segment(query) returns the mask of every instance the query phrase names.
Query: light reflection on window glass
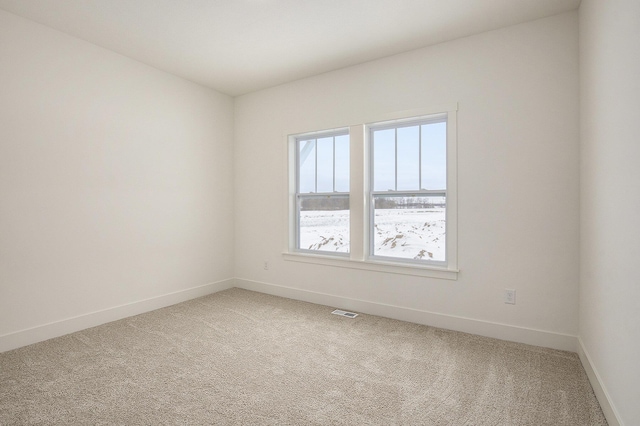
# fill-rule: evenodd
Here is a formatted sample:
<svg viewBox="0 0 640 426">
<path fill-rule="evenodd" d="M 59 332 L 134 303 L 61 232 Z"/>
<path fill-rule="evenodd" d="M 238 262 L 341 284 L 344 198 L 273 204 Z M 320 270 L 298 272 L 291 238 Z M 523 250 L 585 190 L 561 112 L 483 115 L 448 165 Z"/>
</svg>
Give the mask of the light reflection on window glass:
<svg viewBox="0 0 640 426">
<path fill-rule="evenodd" d="M 412 126 L 408 127 L 402 127 L 397 129 L 397 190 L 415 190 L 419 189 L 420 181 L 419 168 L 420 164 L 419 155 L 420 146 L 419 135 L 420 131 L 419 126 Z"/>
<path fill-rule="evenodd" d="M 381 191 L 395 190 L 395 129 L 389 129 L 387 130 L 380 130 L 374 131 L 373 139 L 374 143 L 373 149 L 374 157 L 374 191 Z"/>
<path fill-rule="evenodd" d="M 309 193 L 316 192 L 315 183 L 315 140 L 310 140 L 308 141 L 300 141 L 299 146 L 299 192 L 304 193 Z"/>
</svg>

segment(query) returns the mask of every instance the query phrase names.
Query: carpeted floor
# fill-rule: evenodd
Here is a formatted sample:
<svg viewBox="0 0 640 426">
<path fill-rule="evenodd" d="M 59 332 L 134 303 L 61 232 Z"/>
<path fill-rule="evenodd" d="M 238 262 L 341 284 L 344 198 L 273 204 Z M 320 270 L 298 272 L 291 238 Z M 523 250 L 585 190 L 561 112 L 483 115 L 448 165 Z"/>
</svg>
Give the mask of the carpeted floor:
<svg viewBox="0 0 640 426">
<path fill-rule="evenodd" d="M 0 424 L 113 424 L 320 425 L 600 425 L 607 424 L 576 354 L 486 338 L 367 315 L 352 319 L 331 315 L 332 308 L 232 288 L 216 294 L 0 354 Z"/>
</svg>

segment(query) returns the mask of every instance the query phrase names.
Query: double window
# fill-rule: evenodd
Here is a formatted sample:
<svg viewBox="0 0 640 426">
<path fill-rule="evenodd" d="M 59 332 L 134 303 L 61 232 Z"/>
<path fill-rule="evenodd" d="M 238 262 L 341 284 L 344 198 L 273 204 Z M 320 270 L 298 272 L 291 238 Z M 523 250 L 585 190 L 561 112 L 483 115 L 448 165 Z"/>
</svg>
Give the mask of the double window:
<svg viewBox="0 0 640 426">
<path fill-rule="evenodd" d="M 342 265 L 361 268 L 363 264 L 383 267 L 421 268 L 451 271 L 456 271 L 455 126 L 455 109 L 447 112 L 408 118 L 398 118 L 336 130 L 295 135 L 290 137 L 290 163 L 293 167 L 290 174 L 289 254 L 324 255 L 317 258 L 327 259 L 327 255 L 356 263 Z"/>
</svg>

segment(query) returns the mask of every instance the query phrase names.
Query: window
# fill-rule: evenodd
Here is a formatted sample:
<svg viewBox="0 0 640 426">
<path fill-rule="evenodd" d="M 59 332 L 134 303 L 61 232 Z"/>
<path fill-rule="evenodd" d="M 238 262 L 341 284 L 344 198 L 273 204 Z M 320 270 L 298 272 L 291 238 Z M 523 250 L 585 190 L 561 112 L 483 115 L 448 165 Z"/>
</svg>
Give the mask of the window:
<svg viewBox="0 0 640 426">
<path fill-rule="evenodd" d="M 369 126 L 370 160 L 370 228 L 370 257 L 388 260 L 414 261 L 419 263 L 446 264 L 446 258 L 447 142 L 447 121 L 445 115 L 397 124 L 380 124 Z"/>
<path fill-rule="evenodd" d="M 402 274 L 451 279 L 457 279 L 457 254 L 456 107 L 437 111 L 415 110 L 408 113 L 394 113 L 342 129 L 289 135 L 289 186 L 286 260 Z"/>
<path fill-rule="evenodd" d="M 349 254 L 350 235 L 349 184 L 350 180 L 349 171 L 350 148 L 348 130 L 339 132 L 319 134 L 312 137 L 304 136 L 296 138 L 296 248 L 301 251 L 320 252 L 339 254 Z"/>
</svg>

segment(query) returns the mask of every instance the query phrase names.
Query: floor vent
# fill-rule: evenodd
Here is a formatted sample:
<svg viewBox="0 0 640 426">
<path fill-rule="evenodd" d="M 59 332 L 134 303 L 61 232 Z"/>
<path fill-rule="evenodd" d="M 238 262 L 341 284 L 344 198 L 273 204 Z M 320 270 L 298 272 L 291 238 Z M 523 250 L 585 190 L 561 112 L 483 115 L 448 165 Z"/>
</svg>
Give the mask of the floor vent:
<svg viewBox="0 0 640 426">
<path fill-rule="evenodd" d="M 337 309 L 333 311 L 332 314 L 338 315 L 350 318 L 354 318 L 358 316 L 358 314 L 357 313 L 349 312 Z"/>
</svg>

